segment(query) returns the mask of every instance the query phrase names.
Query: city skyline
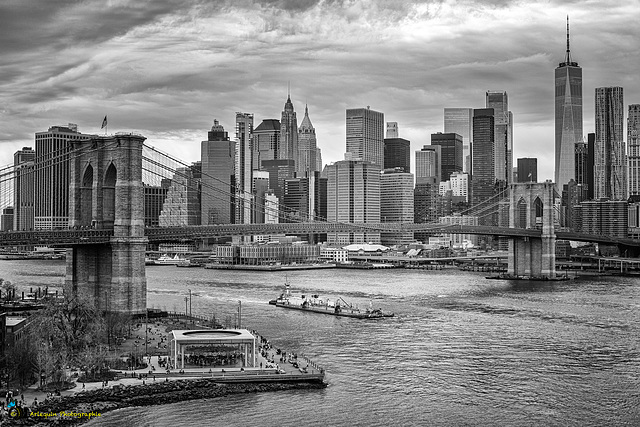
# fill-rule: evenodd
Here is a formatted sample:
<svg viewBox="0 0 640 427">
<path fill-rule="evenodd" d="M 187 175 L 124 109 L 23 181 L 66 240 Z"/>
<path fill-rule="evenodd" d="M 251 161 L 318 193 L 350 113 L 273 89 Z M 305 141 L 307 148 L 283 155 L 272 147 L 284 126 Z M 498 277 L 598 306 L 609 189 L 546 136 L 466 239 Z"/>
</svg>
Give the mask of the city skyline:
<svg viewBox="0 0 640 427">
<path fill-rule="evenodd" d="M 497 90 L 509 92 L 509 109 L 515 114 L 513 158 L 538 157 L 540 180 L 553 179 L 554 109 L 553 69 L 564 59 L 566 14 L 571 16 L 571 57 L 583 67 L 584 134 L 594 131 L 594 92 L 596 87 L 622 86 L 627 104 L 640 103 L 640 90 L 633 80 L 640 61 L 635 53 L 640 31 L 634 24 L 640 13 L 637 1 L 617 6 L 602 2 L 566 6 L 560 3 L 504 5 L 467 2 L 462 5 L 407 2 L 259 2 L 201 4 L 161 2 L 135 3 L 122 2 L 116 7 L 90 2 L 32 8 L 13 1 L 0 6 L 0 48 L 6 63 L 0 70 L 0 116 L 4 133 L 0 136 L 0 165 L 11 164 L 13 153 L 25 146 L 34 146 L 34 134 L 54 126 L 77 122 L 80 133 L 99 133 L 103 116 L 108 115 L 110 132 L 133 131 L 147 136 L 147 143 L 189 161 L 198 160 L 202 136 L 217 118 L 226 129 L 234 129 L 235 111 L 252 113 L 257 120 L 279 118 L 290 80 L 292 102 L 297 113 L 307 104 L 325 164 L 342 159 L 345 151 L 345 109 L 367 107 L 385 114 L 385 120 L 399 122 L 400 136 L 411 141 L 412 153 L 429 143 L 430 134 L 443 131 L 443 109 L 454 107 L 483 108 L 485 91 Z"/>
</svg>

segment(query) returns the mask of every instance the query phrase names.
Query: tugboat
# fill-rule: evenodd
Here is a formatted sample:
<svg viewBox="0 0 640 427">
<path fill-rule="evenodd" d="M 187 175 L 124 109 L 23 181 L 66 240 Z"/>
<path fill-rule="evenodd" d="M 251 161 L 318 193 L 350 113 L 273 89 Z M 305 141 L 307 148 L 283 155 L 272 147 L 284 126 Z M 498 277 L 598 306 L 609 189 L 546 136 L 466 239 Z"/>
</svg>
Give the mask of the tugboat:
<svg viewBox="0 0 640 427">
<path fill-rule="evenodd" d="M 375 319 L 389 317 L 394 317 L 394 313 L 384 312 L 380 309 L 373 309 L 371 305 L 366 310 L 362 310 L 345 301 L 341 296 L 335 301 L 319 299 L 319 295 L 315 294 L 308 297 L 305 294 L 298 297 L 291 295 L 289 283 L 285 283 L 285 289 L 283 293 L 275 299 L 269 301 L 268 303 L 277 307 L 298 310 L 343 317 L 349 317 L 361 319 Z"/>
</svg>

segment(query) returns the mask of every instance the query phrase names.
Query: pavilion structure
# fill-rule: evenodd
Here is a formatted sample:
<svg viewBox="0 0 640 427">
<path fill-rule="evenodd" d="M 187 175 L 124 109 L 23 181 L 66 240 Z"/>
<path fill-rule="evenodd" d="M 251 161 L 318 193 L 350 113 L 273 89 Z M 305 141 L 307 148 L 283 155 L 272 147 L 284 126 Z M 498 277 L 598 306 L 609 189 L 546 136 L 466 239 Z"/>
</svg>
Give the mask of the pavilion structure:
<svg viewBox="0 0 640 427">
<path fill-rule="evenodd" d="M 243 329 L 206 329 L 204 330 L 174 330 L 169 333 L 169 357 L 171 360 L 171 365 L 176 369 L 184 369 L 184 364 L 185 350 L 191 346 L 196 346 L 200 347 L 205 346 L 236 346 L 243 355 L 243 366 L 248 367 L 256 367 L 256 337 L 250 331 Z"/>
</svg>

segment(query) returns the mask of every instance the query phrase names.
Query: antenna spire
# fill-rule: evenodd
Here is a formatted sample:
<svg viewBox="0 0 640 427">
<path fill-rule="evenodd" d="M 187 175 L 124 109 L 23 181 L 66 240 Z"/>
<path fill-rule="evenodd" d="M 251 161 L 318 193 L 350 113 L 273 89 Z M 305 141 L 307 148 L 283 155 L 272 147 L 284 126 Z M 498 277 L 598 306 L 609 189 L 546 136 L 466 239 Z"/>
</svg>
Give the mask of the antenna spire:
<svg viewBox="0 0 640 427">
<path fill-rule="evenodd" d="M 288 80 L 288 98 L 290 98 L 290 80 Z"/>
<path fill-rule="evenodd" d="M 570 42 L 569 23 L 569 17 L 567 14 L 567 44 L 565 61 L 568 65 L 569 64 L 571 63 L 570 50 Z"/>
</svg>

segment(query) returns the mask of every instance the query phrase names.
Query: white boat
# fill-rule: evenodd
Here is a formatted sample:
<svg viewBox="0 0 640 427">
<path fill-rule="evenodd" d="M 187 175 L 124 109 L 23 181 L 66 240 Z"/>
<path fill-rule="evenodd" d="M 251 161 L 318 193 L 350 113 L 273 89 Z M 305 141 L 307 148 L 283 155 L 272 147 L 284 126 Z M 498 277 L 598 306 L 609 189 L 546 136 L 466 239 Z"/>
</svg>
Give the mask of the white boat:
<svg viewBox="0 0 640 427">
<path fill-rule="evenodd" d="M 179 257 L 178 253 L 173 257 L 170 256 L 165 254 L 158 258 L 159 259 L 154 260 L 154 265 L 177 265 L 181 263 L 183 263 L 187 261 L 187 259 Z"/>
</svg>

